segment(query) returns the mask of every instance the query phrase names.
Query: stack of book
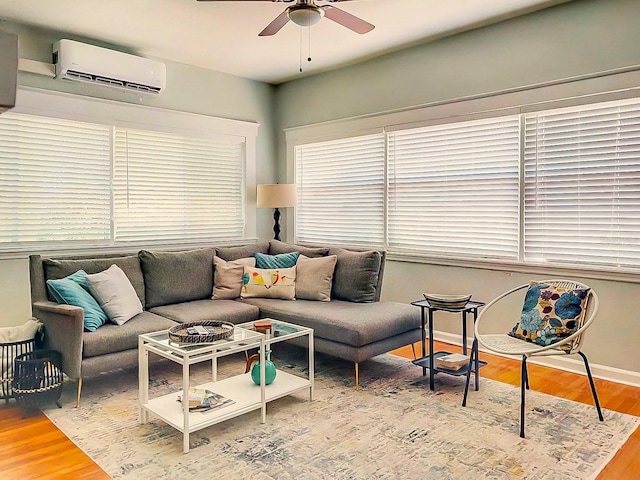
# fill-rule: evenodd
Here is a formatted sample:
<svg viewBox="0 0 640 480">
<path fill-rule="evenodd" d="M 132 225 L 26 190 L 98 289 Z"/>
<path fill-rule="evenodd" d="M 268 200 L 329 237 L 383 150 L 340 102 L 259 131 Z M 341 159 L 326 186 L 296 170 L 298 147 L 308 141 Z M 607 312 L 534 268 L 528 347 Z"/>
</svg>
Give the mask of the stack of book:
<svg viewBox="0 0 640 480">
<path fill-rule="evenodd" d="M 202 389 L 190 388 L 188 395 L 189 411 L 208 411 L 221 408 L 235 403 L 235 401 L 212 391 L 207 389 Z M 178 396 L 178 401 L 182 403 L 182 396 Z"/>
<path fill-rule="evenodd" d="M 266 319 L 268 320 L 259 320 L 254 322 L 254 329 L 258 332 L 265 334 L 269 333 L 272 328 L 272 324 L 270 320 Z"/>
<path fill-rule="evenodd" d="M 458 370 L 462 368 L 467 365 L 469 361 L 469 357 L 465 355 L 461 354 L 449 354 L 442 356 L 435 358 L 435 367 L 440 368 L 451 370 Z"/>
</svg>

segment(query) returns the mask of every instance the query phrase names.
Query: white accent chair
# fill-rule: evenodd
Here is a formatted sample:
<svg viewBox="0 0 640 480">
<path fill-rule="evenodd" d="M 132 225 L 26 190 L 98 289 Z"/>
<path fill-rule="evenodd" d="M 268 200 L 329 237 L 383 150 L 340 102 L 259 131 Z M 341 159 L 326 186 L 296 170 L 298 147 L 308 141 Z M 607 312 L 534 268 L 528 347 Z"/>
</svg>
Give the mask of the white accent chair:
<svg viewBox="0 0 640 480">
<path fill-rule="evenodd" d="M 501 355 L 514 356 L 521 356 L 521 382 L 520 437 L 525 438 L 525 390 L 529 388 L 527 365 L 527 359 L 531 357 L 544 356 L 578 354 L 583 360 L 600 421 L 604 420 L 586 355 L 581 350 L 585 332 L 592 324 L 598 311 L 599 303 L 597 294 L 590 288 L 584 308 L 586 312 L 581 316 L 576 332 L 554 343 L 544 346 L 511 336 L 506 333 L 520 317 L 517 311 L 505 318 L 504 333 L 489 333 L 482 331 L 487 318 L 496 310 L 496 305 L 507 303 L 509 298 L 513 301 L 510 305 L 515 304 L 513 296 L 528 288 L 531 284 L 525 284 L 514 288 L 502 294 L 487 304 L 481 312 L 475 324 L 475 335 L 474 342 L 477 341 L 487 351 Z M 590 287 L 584 284 L 569 280 L 552 279 L 538 282 L 570 290 Z M 466 406 L 470 375 L 467 375 L 462 406 Z M 522 300 L 518 304 L 522 307 Z M 471 361 L 475 361 L 472 355 Z"/>
</svg>

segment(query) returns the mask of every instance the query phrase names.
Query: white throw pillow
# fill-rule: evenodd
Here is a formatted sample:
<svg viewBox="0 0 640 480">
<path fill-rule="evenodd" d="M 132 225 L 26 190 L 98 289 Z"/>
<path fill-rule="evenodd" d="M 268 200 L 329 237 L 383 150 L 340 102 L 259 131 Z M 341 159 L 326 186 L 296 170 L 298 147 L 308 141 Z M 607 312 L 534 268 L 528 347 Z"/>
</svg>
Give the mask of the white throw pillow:
<svg viewBox="0 0 640 480">
<path fill-rule="evenodd" d="M 216 256 L 214 258 L 214 287 L 212 295 L 212 300 L 229 299 L 235 299 L 240 297 L 243 283 L 244 266 L 255 267 L 256 261 L 255 257 L 242 258 L 228 262 Z"/>
<path fill-rule="evenodd" d="M 275 269 L 261 269 L 245 266 L 241 298 L 252 298 L 256 297 L 265 298 L 276 298 L 290 300 L 295 300 L 295 294 L 296 267 Z"/>
<path fill-rule="evenodd" d="M 92 294 L 112 322 L 118 325 L 122 325 L 136 315 L 143 312 L 142 305 L 138 297 L 134 288 L 125 273 L 117 266 L 117 265 L 113 265 L 100 273 L 86 275 L 87 280 Z"/>
<path fill-rule="evenodd" d="M 321 301 L 327 302 L 331 300 L 331 293 L 333 276 L 337 259 L 336 255 L 312 258 L 300 254 L 296 266 L 296 298 L 301 299 Z"/>
</svg>

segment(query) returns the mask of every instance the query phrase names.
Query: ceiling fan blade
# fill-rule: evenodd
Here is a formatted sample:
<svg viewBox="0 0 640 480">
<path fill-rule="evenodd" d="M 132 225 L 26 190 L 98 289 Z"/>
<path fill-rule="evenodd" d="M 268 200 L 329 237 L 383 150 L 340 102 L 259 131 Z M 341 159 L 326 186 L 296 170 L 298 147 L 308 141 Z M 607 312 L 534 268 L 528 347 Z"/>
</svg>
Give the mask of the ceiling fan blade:
<svg viewBox="0 0 640 480">
<path fill-rule="evenodd" d="M 325 11 L 325 17 L 357 33 L 362 34 L 366 33 L 374 29 L 375 26 L 345 11 L 330 5 L 320 7 Z"/>
<path fill-rule="evenodd" d="M 286 10 L 279 15 L 268 25 L 259 34 L 259 36 L 270 36 L 275 34 L 289 21 L 288 10 Z"/>
</svg>

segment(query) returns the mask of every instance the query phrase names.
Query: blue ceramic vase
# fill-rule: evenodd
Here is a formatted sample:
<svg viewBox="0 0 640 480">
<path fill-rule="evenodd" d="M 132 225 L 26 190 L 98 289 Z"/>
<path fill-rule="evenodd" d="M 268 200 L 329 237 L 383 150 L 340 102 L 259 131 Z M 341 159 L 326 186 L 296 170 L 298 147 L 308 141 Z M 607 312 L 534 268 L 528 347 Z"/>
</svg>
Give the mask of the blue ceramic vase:
<svg viewBox="0 0 640 480">
<path fill-rule="evenodd" d="M 250 356 L 247 360 L 245 373 L 251 372 L 251 378 L 256 385 L 260 385 L 260 363 L 259 361 L 260 355 L 257 353 Z M 274 381 L 276 376 L 276 368 L 274 363 L 270 359 L 270 349 L 264 352 L 266 357 L 265 366 L 265 384 L 268 385 Z"/>
</svg>

